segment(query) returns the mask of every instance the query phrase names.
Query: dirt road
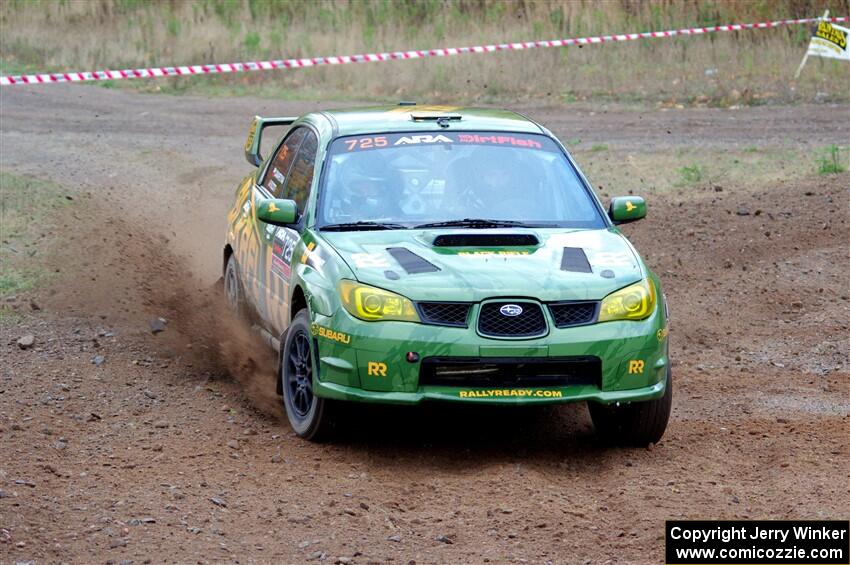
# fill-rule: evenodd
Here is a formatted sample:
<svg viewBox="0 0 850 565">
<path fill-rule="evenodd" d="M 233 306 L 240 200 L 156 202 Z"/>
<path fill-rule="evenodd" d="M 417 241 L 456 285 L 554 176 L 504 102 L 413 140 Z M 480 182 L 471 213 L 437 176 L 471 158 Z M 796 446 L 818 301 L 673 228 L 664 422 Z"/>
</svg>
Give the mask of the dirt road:
<svg viewBox="0 0 850 565">
<path fill-rule="evenodd" d="M 40 89 L 6 89 L 0 99 L 0 168 L 59 182 L 78 203 L 67 217 L 44 216 L 46 237 L 62 243 L 54 284 L 6 302 L 13 314 L 0 319 L 0 562 L 230 562 L 477 563 L 661 563 L 665 518 L 846 518 L 850 419 L 848 372 L 847 172 L 747 190 L 727 181 L 723 187 L 671 192 L 650 198 L 650 218 L 625 230 L 664 281 L 671 308 L 671 339 L 676 389 L 672 421 L 664 440 L 649 450 L 610 449 L 596 443 L 583 405 L 537 412 L 451 409 L 435 406 L 414 410 L 354 410 L 351 429 L 334 445 L 313 445 L 296 439 L 280 416 L 261 354 L 237 331 L 212 331 L 216 300 L 206 289 L 217 278 L 225 212 L 238 179 L 250 170 L 240 154 L 243 135 L 252 114 L 296 114 L 321 105 L 149 96 L 98 88 L 58 86 Z M 662 111 L 574 106 L 523 108 L 566 140 L 573 137 L 632 153 L 725 147 L 809 147 L 846 142 L 846 107 L 818 106 Z M 159 315 L 169 320 L 165 331 L 152 336 L 147 322 Z M 21 350 L 16 340 L 33 333 L 35 345 Z"/>
</svg>

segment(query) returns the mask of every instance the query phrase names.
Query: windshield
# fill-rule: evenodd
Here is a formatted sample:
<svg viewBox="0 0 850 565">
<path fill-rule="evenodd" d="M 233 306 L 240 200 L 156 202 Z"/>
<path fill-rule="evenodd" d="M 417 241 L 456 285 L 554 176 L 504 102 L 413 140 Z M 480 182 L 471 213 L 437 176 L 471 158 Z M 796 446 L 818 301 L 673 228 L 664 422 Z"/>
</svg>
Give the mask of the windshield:
<svg viewBox="0 0 850 565">
<path fill-rule="evenodd" d="M 564 154 L 554 141 L 542 135 L 496 132 L 439 132 L 354 136 L 338 138 L 330 145 L 329 162 L 319 203 L 318 225 L 328 229 L 398 229 L 416 227 L 438 227 L 443 224 L 474 228 L 503 226 L 602 228 L 605 224 L 592 199 Z"/>
</svg>

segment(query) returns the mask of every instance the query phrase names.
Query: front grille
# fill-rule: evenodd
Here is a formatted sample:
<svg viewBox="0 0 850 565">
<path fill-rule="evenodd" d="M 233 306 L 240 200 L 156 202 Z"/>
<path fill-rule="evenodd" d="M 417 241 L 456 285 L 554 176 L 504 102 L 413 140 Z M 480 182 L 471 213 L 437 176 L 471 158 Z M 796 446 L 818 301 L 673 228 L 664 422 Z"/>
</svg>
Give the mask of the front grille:
<svg viewBox="0 0 850 565">
<path fill-rule="evenodd" d="M 597 316 L 597 308 L 599 303 L 596 301 L 587 301 L 583 302 L 570 302 L 549 304 L 549 308 L 557 328 L 562 328 L 593 323 Z"/>
<path fill-rule="evenodd" d="M 589 385 L 601 388 L 601 359 L 593 356 L 578 356 L 574 357 L 530 358 L 518 358 L 432 357 L 423 359 L 421 363 L 419 381 L 420 386 L 496 387 L 551 387 Z"/>
<path fill-rule="evenodd" d="M 420 317 L 424 323 L 430 324 L 451 326 L 466 327 L 468 315 L 471 305 L 468 303 L 444 302 L 417 302 Z"/>
<path fill-rule="evenodd" d="M 482 305 L 479 316 L 478 326 L 479 334 L 495 337 L 537 337 L 545 334 L 547 329 L 544 314 L 539 305 L 535 303 L 525 302 L 500 301 L 486 303 Z M 510 316 L 504 314 L 501 309 L 507 306 L 519 306 L 522 310 L 521 314 Z"/>
</svg>

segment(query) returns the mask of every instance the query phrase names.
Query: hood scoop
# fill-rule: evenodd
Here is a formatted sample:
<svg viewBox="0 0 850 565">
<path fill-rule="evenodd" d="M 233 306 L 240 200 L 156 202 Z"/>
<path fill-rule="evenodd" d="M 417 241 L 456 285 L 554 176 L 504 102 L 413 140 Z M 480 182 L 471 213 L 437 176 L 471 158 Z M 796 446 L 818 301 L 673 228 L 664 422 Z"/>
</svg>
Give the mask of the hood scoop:
<svg viewBox="0 0 850 565">
<path fill-rule="evenodd" d="M 392 247 L 387 250 L 404 270 L 408 274 L 416 274 L 440 271 L 440 268 L 408 249 L 403 247 Z"/>
<path fill-rule="evenodd" d="M 565 271 L 587 273 L 592 273 L 592 269 L 583 248 L 564 247 L 561 263 L 561 270 Z"/>
<path fill-rule="evenodd" d="M 438 247 L 481 247 L 536 246 L 540 243 L 536 235 L 532 234 L 498 233 L 486 234 L 488 233 L 458 233 L 439 235 L 433 240 L 433 246 Z"/>
</svg>

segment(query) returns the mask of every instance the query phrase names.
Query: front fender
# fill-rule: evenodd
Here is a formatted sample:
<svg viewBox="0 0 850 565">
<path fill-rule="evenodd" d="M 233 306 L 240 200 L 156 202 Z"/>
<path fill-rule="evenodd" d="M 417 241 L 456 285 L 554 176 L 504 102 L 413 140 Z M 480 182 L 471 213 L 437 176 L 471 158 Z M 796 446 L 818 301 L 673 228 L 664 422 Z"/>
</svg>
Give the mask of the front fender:
<svg viewBox="0 0 850 565">
<path fill-rule="evenodd" d="M 311 231 L 307 230 L 296 248 L 293 258 L 293 281 L 290 292 L 290 304 L 295 290 L 299 285 L 303 291 L 312 315 L 319 314 L 330 317 L 340 306 L 336 285 L 336 281 L 345 278 L 353 278 L 353 273 L 347 265 L 332 247 Z"/>
</svg>

